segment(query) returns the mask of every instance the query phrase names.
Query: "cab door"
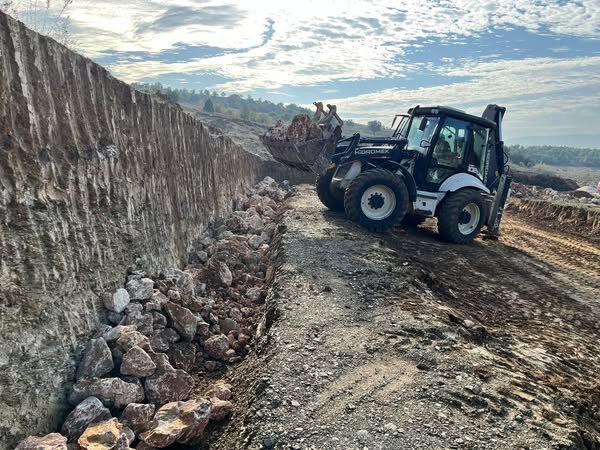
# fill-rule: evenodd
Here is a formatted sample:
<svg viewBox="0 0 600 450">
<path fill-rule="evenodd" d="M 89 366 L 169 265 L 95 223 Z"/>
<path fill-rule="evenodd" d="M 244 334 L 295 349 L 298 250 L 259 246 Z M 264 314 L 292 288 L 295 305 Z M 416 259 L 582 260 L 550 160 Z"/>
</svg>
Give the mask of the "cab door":
<svg viewBox="0 0 600 450">
<path fill-rule="evenodd" d="M 477 177 L 484 183 L 485 163 L 487 156 L 487 146 L 488 130 L 478 124 L 451 117 L 446 117 L 441 126 L 430 155 L 424 187 L 428 190 L 435 190 L 449 177 L 457 173 L 469 173 Z"/>
</svg>

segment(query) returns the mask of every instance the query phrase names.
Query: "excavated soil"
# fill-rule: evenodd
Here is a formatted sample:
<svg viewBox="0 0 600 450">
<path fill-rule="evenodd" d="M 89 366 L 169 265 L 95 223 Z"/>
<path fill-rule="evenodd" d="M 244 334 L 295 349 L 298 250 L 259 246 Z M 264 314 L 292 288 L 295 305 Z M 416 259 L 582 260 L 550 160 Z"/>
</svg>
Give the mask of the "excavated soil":
<svg viewBox="0 0 600 450">
<path fill-rule="evenodd" d="M 435 220 L 416 229 L 399 228 L 387 234 L 370 233 L 322 207 L 311 188 L 302 186 L 289 201 L 294 209 L 286 213 L 272 248 L 274 265 L 271 271 L 272 281 L 260 341 L 253 354 L 229 374 L 236 400 L 236 412 L 228 423 L 213 430 L 205 447 L 213 449 L 251 448 L 322 449 L 484 448 L 517 448 L 540 449 L 569 448 L 600 449 L 600 349 L 598 345 L 600 309 L 600 249 L 597 243 L 574 232 L 565 233 L 512 211 L 506 214 L 500 241 L 478 239 L 467 247 L 442 243 L 435 232 Z"/>
</svg>

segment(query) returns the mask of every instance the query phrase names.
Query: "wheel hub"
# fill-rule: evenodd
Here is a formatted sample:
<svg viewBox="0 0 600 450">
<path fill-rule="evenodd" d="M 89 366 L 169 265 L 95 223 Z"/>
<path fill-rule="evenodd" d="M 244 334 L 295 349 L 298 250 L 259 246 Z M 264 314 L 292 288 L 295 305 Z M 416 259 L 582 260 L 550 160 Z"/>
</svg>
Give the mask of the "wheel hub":
<svg viewBox="0 0 600 450">
<path fill-rule="evenodd" d="M 388 186 L 381 184 L 368 187 L 363 193 L 361 199 L 361 209 L 363 213 L 368 219 L 375 220 L 384 220 L 394 213 L 396 206 L 396 199 L 394 191 Z"/>
<path fill-rule="evenodd" d="M 471 218 L 471 213 L 466 210 L 462 210 L 459 216 L 459 223 L 462 224 L 467 224 L 470 222 Z"/>
<path fill-rule="evenodd" d="M 379 209 L 383 207 L 385 202 L 385 200 L 383 196 L 378 192 L 376 192 L 369 197 L 368 202 L 369 206 L 373 209 Z"/>
<path fill-rule="evenodd" d="M 465 235 L 469 235 L 475 231 L 478 227 L 481 216 L 481 212 L 478 205 L 474 203 L 470 203 L 465 205 L 458 217 L 458 229 L 461 234 Z"/>
</svg>

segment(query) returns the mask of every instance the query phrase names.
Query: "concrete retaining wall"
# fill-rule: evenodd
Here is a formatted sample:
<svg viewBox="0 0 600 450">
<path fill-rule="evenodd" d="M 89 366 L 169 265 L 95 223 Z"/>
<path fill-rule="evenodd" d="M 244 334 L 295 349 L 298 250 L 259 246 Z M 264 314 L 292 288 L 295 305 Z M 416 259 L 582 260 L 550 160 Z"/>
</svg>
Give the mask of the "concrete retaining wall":
<svg viewBox="0 0 600 450">
<path fill-rule="evenodd" d="M 65 416 L 65 394 L 72 379 L 81 345 L 101 321 L 100 296 L 123 282 L 125 268 L 140 258 L 148 271 L 176 265 L 185 258 L 190 243 L 201 234 L 203 228 L 229 211 L 234 198 L 265 174 L 289 176 L 289 172 L 272 162 L 265 162 L 183 112 L 179 107 L 136 91 L 93 62 L 32 31 L 0 12 L 0 448 L 11 448 L 21 436 L 53 430 Z"/>
</svg>

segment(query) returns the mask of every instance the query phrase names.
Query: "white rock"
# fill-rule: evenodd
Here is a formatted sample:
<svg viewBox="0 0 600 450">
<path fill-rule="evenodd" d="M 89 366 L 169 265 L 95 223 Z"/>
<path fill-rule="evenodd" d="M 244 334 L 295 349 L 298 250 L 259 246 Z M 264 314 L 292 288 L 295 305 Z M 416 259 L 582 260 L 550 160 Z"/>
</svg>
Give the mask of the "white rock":
<svg viewBox="0 0 600 450">
<path fill-rule="evenodd" d="M 397 431 L 397 427 L 395 424 L 391 423 L 386 423 L 388 424 L 384 425 L 384 430 L 389 432 L 393 432 Z"/>
<path fill-rule="evenodd" d="M 130 296 L 128 292 L 123 288 L 118 288 L 112 296 L 104 296 L 104 306 L 109 310 L 118 313 L 122 313 L 130 302 Z"/>
<path fill-rule="evenodd" d="M 134 300 L 146 300 L 150 299 L 153 295 L 154 291 L 154 283 L 152 279 L 147 278 L 143 278 L 139 280 L 131 280 L 127 283 L 126 287 L 131 299 Z"/>
<path fill-rule="evenodd" d="M 221 263 L 219 267 L 219 276 L 222 283 L 226 286 L 232 286 L 233 276 L 229 268 L 225 263 Z"/>
</svg>

